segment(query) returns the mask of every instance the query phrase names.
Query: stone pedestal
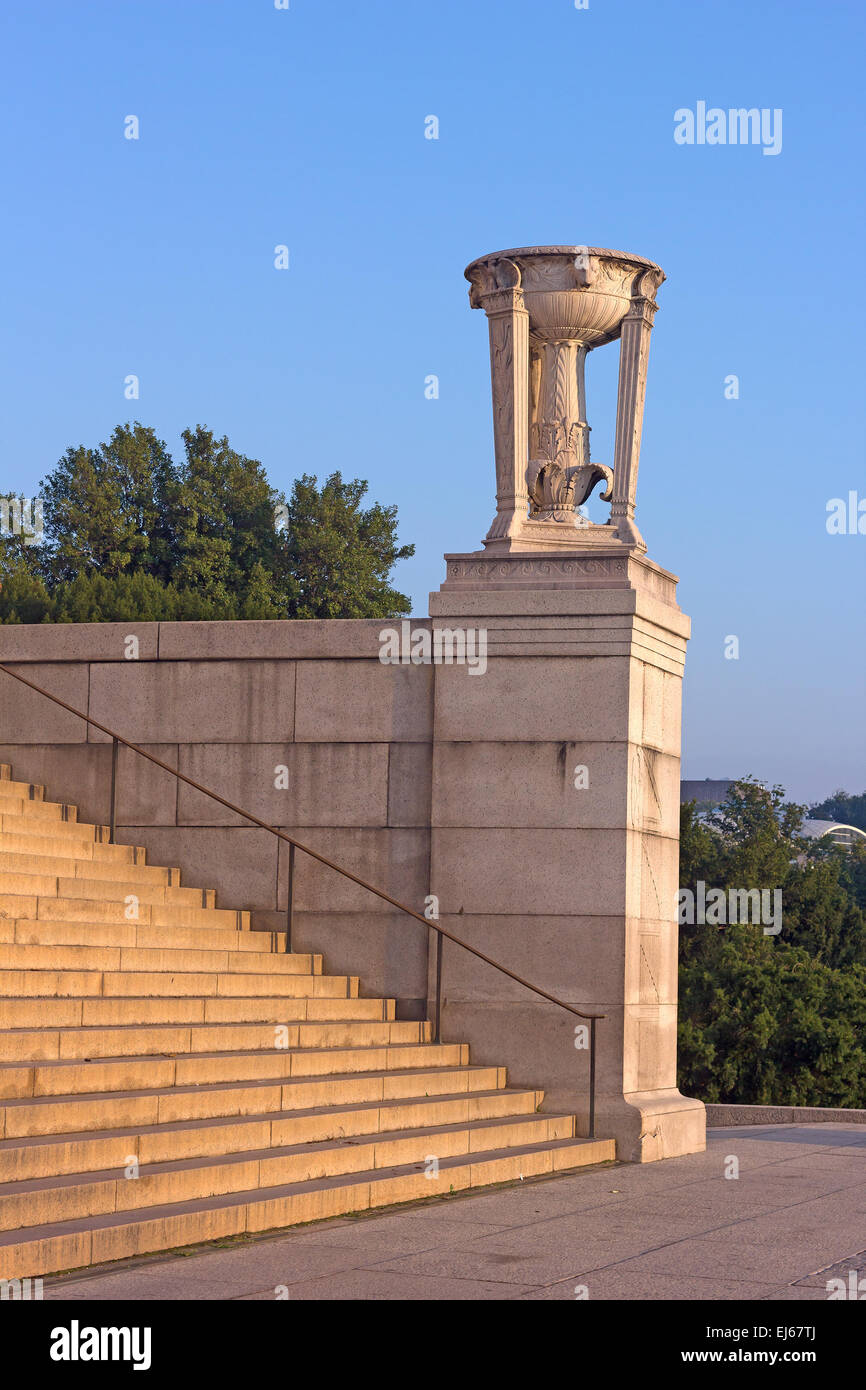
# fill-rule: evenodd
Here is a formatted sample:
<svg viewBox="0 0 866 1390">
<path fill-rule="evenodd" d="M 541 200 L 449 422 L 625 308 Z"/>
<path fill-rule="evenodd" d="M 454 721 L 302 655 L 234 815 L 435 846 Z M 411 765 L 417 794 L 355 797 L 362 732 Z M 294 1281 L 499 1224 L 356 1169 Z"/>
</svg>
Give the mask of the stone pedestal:
<svg viewBox="0 0 866 1390">
<path fill-rule="evenodd" d="M 702 1149 L 705 1143 L 705 1108 L 676 1090 L 677 891 L 681 680 L 689 623 L 675 602 L 676 577 L 614 538 L 587 551 L 448 556 L 447 582 L 431 598 L 432 628 L 486 629 L 487 668 L 483 675 L 456 664 L 435 666 L 431 831 L 431 892 L 439 897 L 441 924 L 527 978 L 588 1013 L 606 1015 L 598 1024 L 597 1134 L 615 1137 L 620 1158 L 643 1162 Z M 578 1020 L 446 942 L 443 969 L 443 1037 L 469 1040 L 475 1062 L 507 1062 L 511 1084 L 544 1087 L 546 1108 L 575 1112 L 588 1129 L 588 1053 Z"/>
</svg>

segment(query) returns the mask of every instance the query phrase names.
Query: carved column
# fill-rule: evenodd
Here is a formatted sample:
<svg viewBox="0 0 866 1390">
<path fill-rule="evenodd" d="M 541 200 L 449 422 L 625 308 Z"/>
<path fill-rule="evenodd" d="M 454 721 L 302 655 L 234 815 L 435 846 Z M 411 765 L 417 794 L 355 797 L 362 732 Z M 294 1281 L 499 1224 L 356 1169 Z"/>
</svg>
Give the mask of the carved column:
<svg viewBox="0 0 866 1390">
<path fill-rule="evenodd" d="M 587 416 L 585 382 L 585 367 L 587 354 L 590 349 L 584 343 L 578 343 L 576 355 L 577 397 L 577 420 L 580 430 L 580 455 L 579 464 L 588 466 L 590 459 L 590 437 L 591 428 L 587 421 Z"/>
<path fill-rule="evenodd" d="M 586 348 L 572 339 L 549 341 L 543 344 L 541 411 L 539 423 L 539 455 L 552 461 L 558 459 L 564 467 L 581 466 L 589 461 L 585 404 L 581 387 Z"/>
<path fill-rule="evenodd" d="M 646 548 L 634 520 L 636 491 L 646 387 L 650 335 L 657 306 L 651 298 L 639 295 L 633 299 L 629 312 L 623 320 L 621 332 L 613 487 L 611 522 L 621 540 Z"/>
<path fill-rule="evenodd" d="M 526 477 L 528 457 L 529 375 L 529 318 L 520 284 L 520 272 L 511 261 L 499 261 L 494 270 L 495 287 L 480 289 L 476 298 L 487 314 L 489 329 L 497 494 L 497 513 L 486 538 L 493 539 L 516 534 L 525 520 L 529 506 Z"/>
<path fill-rule="evenodd" d="M 529 365 L 529 458 L 537 458 L 540 452 L 539 433 L 541 409 L 541 395 L 542 373 L 543 345 L 534 338 L 530 327 Z"/>
</svg>

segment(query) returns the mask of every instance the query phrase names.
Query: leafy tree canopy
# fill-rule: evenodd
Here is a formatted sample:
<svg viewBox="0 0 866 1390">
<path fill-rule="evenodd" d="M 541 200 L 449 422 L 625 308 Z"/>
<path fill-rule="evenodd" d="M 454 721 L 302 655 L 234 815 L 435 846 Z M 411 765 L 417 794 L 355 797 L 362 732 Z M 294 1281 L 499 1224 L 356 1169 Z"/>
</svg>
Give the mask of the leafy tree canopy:
<svg viewBox="0 0 866 1390">
<path fill-rule="evenodd" d="M 832 820 L 842 824 L 851 825 L 866 831 L 866 793 L 850 795 L 840 788 L 824 801 L 813 805 L 809 811 L 809 816 L 816 819 Z"/>
<path fill-rule="evenodd" d="M 778 935 L 765 935 L 760 924 L 686 925 L 680 927 L 679 1064 L 681 1088 L 707 1101 L 866 1107 L 866 903 L 866 852 L 802 841 L 796 834 L 805 808 L 786 801 L 781 787 L 767 788 L 750 776 L 732 784 L 722 807 L 700 817 L 692 801 L 681 808 L 680 885 L 694 891 L 699 880 L 709 888 L 781 890 L 783 927 Z"/>
<path fill-rule="evenodd" d="M 365 509 L 361 505 L 367 490 L 366 481 L 345 482 L 337 471 L 318 489 L 314 476 L 304 475 L 295 482 L 287 513 L 284 548 L 281 559 L 295 587 L 290 616 L 302 618 L 385 618 L 409 612 L 409 598 L 390 589 L 388 576 L 395 563 L 414 554 L 414 546 L 398 547 L 396 536 L 396 507 L 383 507 L 377 504 Z"/>
<path fill-rule="evenodd" d="M 26 536 L 0 535 L 0 621 L 11 623 L 213 618 L 393 618 L 410 612 L 409 599 L 388 582 L 395 563 L 414 554 L 413 545 L 398 545 L 396 507 L 364 506 L 367 482 L 345 481 L 337 471 L 321 483 L 307 473 L 295 481 L 289 500 L 271 487 L 262 464 L 243 455 L 202 425 L 183 431 L 184 458 L 177 463 L 153 430 L 137 422 L 118 426 L 105 444 L 69 448 L 42 484 L 44 534 L 40 544 L 26 544 Z"/>
</svg>

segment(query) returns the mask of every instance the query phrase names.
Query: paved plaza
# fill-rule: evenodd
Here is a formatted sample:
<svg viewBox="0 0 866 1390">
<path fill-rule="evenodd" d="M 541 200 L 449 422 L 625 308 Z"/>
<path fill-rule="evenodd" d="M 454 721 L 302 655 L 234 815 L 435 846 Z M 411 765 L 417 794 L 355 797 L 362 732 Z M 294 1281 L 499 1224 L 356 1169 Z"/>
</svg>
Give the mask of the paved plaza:
<svg viewBox="0 0 866 1390">
<path fill-rule="evenodd" d="M 866 1276 L 866 1125 L 836 1123 L 709 1129 L 707 1152 L 652 1164 L 612 1164 L 553 1179 L 545 1179 L 378 1214 L 339 1219 L 252 1241 L 127 1261 L 45 1281 L 45 1300 L 508 1300 L 688 1300 L 824 1301 L 829 1279 Z"/>
</svg>

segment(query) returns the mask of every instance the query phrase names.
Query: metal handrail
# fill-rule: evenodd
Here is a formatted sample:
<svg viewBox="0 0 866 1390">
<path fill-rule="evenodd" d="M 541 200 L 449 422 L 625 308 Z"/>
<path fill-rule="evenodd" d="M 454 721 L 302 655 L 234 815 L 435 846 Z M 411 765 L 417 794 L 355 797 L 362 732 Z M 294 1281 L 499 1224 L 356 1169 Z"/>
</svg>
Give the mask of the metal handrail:
<svg viewBox="0 0 866 1390">
<path fill-rule="evenodd" d="M 122 745 L 256 826 L 269 832 L 289 844 L 288 889 L 285 951 L 290 953 L 293 921 L 294 867 L 295 850 L 299 850 L 375 895 L 437 933 L 436 995 L 435 1000 L 435 1043 L 441 1039 L 441 1007 L 442 941 L 446 939 L 459 946 L 528 990 L 580 1018 L 590 1021 L 589 1138 L 594 1138 L 596 1062 L 596 1023 L 606 1014 L 590 1014 L 580 1010 L 530 982 L 441 926 L 369 882 L 194 780 L 149 752 L 5 665 L 0 663 L 0 670 L 74 715 L 112 739 L 109 838 L 115 844 L 118 747 Z"/>
</svg>

